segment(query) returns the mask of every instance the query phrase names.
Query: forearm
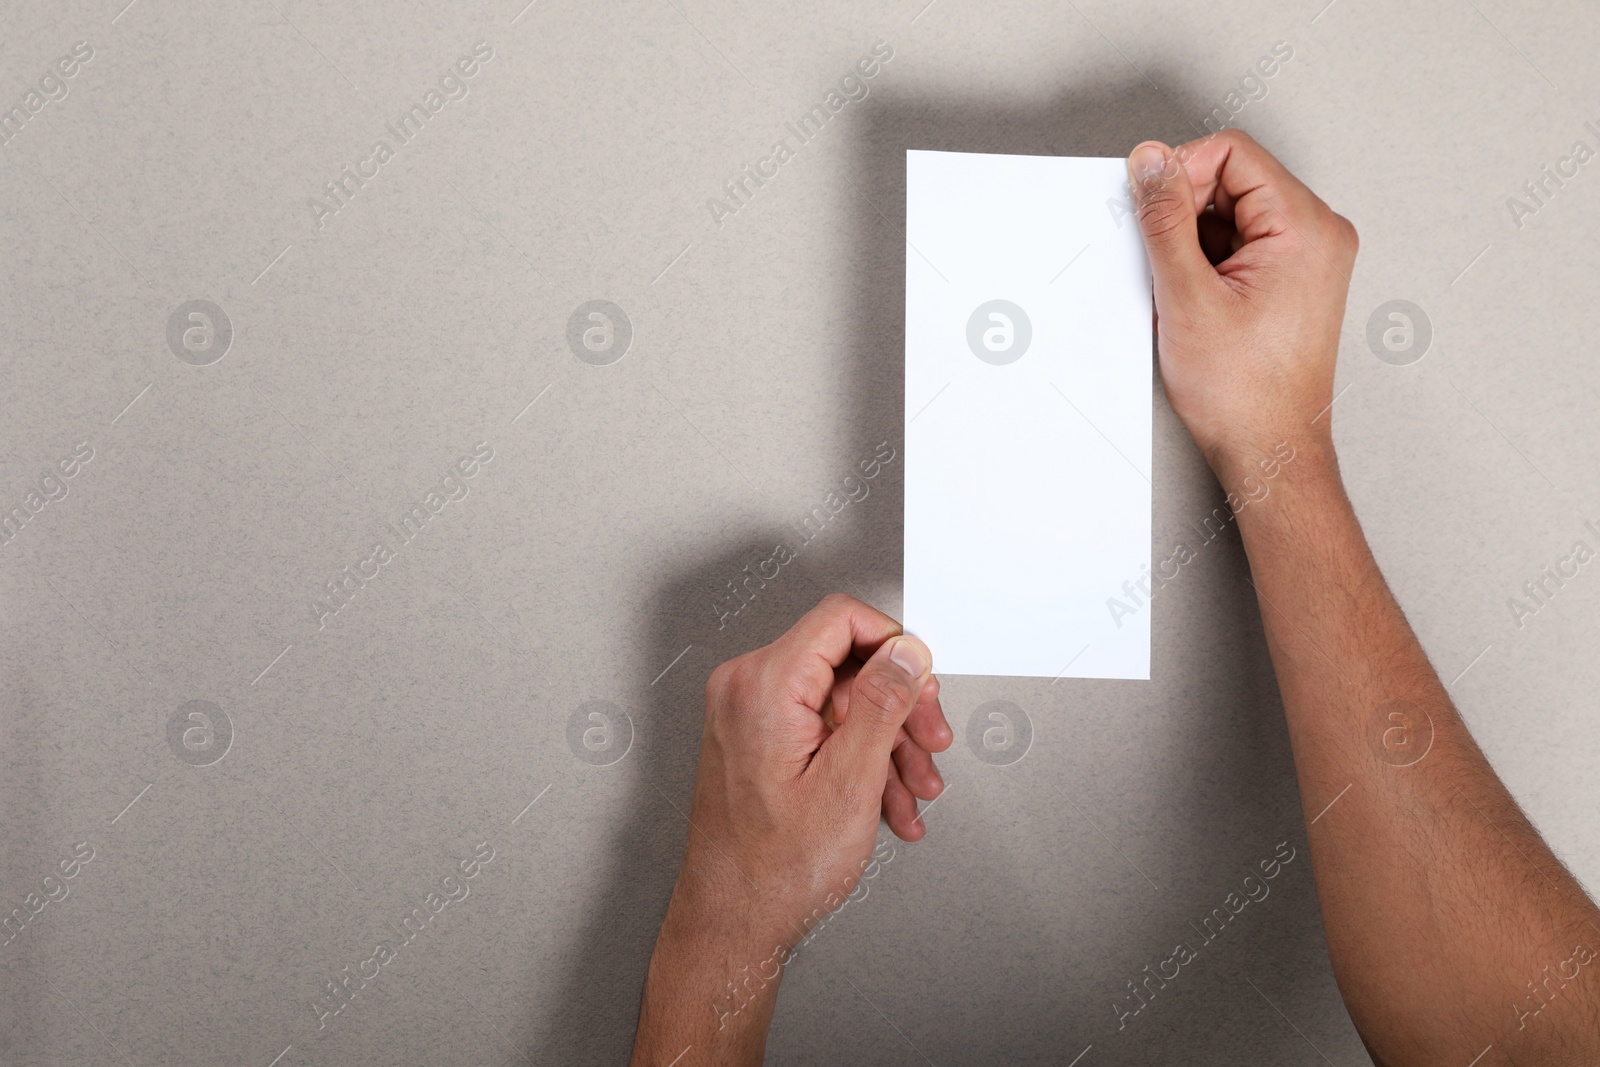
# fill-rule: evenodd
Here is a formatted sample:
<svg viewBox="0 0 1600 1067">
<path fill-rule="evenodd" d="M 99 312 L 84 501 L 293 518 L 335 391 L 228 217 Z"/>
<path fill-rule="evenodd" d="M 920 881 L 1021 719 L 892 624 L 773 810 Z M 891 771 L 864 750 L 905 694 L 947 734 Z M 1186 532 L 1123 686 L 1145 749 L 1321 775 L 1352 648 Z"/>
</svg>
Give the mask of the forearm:
<svg viewBox="0 0 1600 1067">
<path fill-rule="evenodd" d="M 717 905 L 709 897 L 680 883 L 668 910 L 653 953 L 645 985 L 631 1066 L 639 1067 L 692 1067 L 705 1064 L 760 1065 L 788 951 L 766 932 L 754 928 L 739 908 Z"/>
<path fill-rule="evenodd" d="M 1534 831 L 1477 748 L 1381 576 L 1342 488 L 1330 443 L 1307 439 L 1261 501 L 1240 508 L 1239 521 L 1285 706 L 1330 954 L 1354 1021 L 1381 1064 L 1468 1062 L 1487 1046 L 1542 1055 L 1540 1062 L 1591 1062 L 1600 1042 L 1600 914 Z"/>
</svg>

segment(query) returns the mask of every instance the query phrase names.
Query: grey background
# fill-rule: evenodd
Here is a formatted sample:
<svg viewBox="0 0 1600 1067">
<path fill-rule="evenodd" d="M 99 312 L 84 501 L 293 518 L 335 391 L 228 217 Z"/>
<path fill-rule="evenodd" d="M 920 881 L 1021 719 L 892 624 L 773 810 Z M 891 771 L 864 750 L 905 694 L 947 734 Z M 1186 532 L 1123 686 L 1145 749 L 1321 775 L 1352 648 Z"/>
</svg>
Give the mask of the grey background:
<svg viewBox="0 0 1600 1067">
<path fill-rule="evenodd" d="M 1598 575 L 1588 568 L 1519 629 L 1507 601 L 1597 520 L 1595 162 L 1519 228 L 1505 203 L 1600 118 L 1600 16 L 1585 5 L 1491 0 L 1266 4 L 875 2 L 780 6 L 723 0 L 347 5 L 306 0 L 8 3 L 0 20 L 0 103 L 10 107 L 80 39 L 95 55 L 0 153 L 1 492 L 7 509 L 79 441 L 95 456 L 0 552 L 0 900 L 9 915 L 84 841 L 94 856 L 0 953 L 0 1059 L 9 1064 L 617 1063 L 626 1055 L 644 968 L 684 838 L 705 678 L 719 660 L 769 640 L 830 589 L 898 609 L 902 456 L 725 629 L 711 607 L 882 441 L 901 447 L 904 148 L 1119 155 L 1145 136 L 1184 140 L 1280 39 L 1295 55 L 1236 117 L 1361 229 L 1333 416 L 1349 486 L 1387 576 L 1489 755 L 1557 851 L 1589 885 L 1600 877 L 1593 785 Z M 1366 1063 L 1327 966 L 1282 715 L 1236 535 L 1229 532 L 1156 601 L 1151 683 L 946 678 L 945 701 L 959 738 L 980 703 L 1009 698 L 1032 718 L 1033 749 L 1013 766 L 984 765 L 957 741 L 926 841 L 896 856 L 789 969 L 769 1049 L 771 1063 Z M 1110 1004 L 1282 840 L 1301 849 L 1271 891 L 1120 1034 Z M 477 41 L 495 58 L 323 228 L 306 204 Z M 720 226 L 705 203 L 883 39 L 895 56 L 814 142 Z M 469 487 L 319 631 L 311 601 L 478 441 L 495 451 Z M 325 1030 L 311 1004 L 485 840 L 495 859 Z M 1154 542 L 1162 555 L 1221 495 L 1157 389 Z M 1427 357 L 1404 368 L 1380 362 L 1364 343 L 1368 313 L 1391 298 L 1416 301 L 1436 332 Z M 580 363 L 564 343 L 571 310 L 602 297 L 626 309 L 633 348 L 610 367 Z M 211 367 L 181 363 L 166 346 L 168 313 L 195 298 L 226 309 L 233 346 Z M 579 761 L 567 744 L 568 717 L 593 699 L 631 714 L 632 747 L 609 767 Z M 189 700 L 213 701 L 233 725 L 226 755 L 197 767 L 168 747 L 168 720 Z"/>
</svg>

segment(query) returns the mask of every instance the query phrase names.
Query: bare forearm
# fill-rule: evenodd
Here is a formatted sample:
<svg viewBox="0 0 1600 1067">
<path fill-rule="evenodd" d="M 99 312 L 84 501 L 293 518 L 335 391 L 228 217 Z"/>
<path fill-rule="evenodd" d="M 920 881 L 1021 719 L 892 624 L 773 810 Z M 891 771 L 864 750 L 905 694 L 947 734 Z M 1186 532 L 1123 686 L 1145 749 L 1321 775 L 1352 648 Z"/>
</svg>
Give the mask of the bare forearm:
<svg viewBox="0 0 1600 1067">
<path fill-rule="evenodd" d="M 1381 1064 L 1468 1062 L 1487 1047 L 1544 1056 L 1539 1062 L 1591 1062 L 1600 1044 L 1600 914 L 1532 828 L 1479 751 L 1385 584 L 1344 493 L 1329 443 L 1304 441 L 1265 499 L 1240 509 L 1239 520 L 1284 702 L 1332 962 L 1355 1023 Z"/>
<path fill-rule="evenodd" d="M 700 1065 L 758 1065 L 763 1061 L 765 1043 L 792 937 L 786 935 L 785 925 L 762 917 L 725 889 L 738 874 L 719 858 L 686 860 L 652 955 L 642 1000 L 631 1067 L 693 1067 Z"/>
</svg>

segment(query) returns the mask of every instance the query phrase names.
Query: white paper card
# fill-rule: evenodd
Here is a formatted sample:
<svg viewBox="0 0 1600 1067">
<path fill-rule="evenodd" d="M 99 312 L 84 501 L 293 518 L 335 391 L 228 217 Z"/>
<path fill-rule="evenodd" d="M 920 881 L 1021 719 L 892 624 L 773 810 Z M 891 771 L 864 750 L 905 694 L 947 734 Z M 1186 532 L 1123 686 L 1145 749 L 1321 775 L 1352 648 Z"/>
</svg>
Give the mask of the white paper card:
<svg viewBox="0 0 1600 1067">
<path fill-rule="evenodd" d="M 940 674 L 1149 679 L 1150 653 L 1149 561 L 1151 557 L 1152 301 L 1149 268 L 1136 220 L 1130 213 L 1124 160 L 910 151 L 907 155 L 906 416 L 904 619 L 907 630 L 928 642 Z"/>
</svg>

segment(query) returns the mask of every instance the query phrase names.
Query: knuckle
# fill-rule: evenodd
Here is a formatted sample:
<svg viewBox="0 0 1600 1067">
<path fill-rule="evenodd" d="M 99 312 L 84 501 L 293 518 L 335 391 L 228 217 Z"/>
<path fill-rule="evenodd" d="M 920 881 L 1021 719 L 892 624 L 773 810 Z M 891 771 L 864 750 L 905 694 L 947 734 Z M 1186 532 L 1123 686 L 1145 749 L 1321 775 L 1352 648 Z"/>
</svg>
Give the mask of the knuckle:
<svg viewBox="0 0 1600 1067">
<path fill-rule="evenodd" d="M 1349 219 L 1342 216 L 1336 215 L 1342 240 L 1343 246 L 1352 258 L 1359 250 L 1360 241 L 1358 232 L 1355 226 Z"/>
<path fill-rule="evenodd" d="M 829 612 L 837 612 L 849 609 L 856 603 L 853 597 L 838 592 L 826 594 L 819 603 L 818 607 Z"/>
<path fill-rule="evenodd" d="M 1319 247 L 1329 249 L 1337 258 L 1348 261 L 1353 260 L 1359 244 L 1359 239 L 1353 224 L 1347 219 L 1324 206 L 1318 213 L 1313 232 Z"/>
<path fill-rule="evenodd" d="M 1242 147 L 1256 143 L 1245 131 L 1237 127 L 1227 127 L 1218 133 L 1217 137 L 1225 143 L 1231 146 Z"/>
<path fill-rule="evenodd" d="M 907 706 L 912 695 L 910 680 L 886 669 L 861 672 L 857 677 L 852 693 L 852 712 L 854 713 L 858 703 L 861 709 L 878 721 L 888 720 L 897 717 L 901 709 Z"/>
<path fill-rule="evenodd" d="M 731 661 L 726 661 L 715 668 L 711 673 L 706 684 L 706 698 L 708 703 L 716 703 L 728 688 L 730 675 L 732 670 Z"/>
<path fill-rule="evenodd" d="M 1140 208 L 1139 215 L 1141 227 L 1148 239 L 1162 241 L 1175 239 L 1182 234 L 1186 223 L 1192 225 L 1192 221 L 1184 210 L 1181 201 L 1170 189 L 1164 187 L 1147 195 Z"/>
<path fill-rule="evenodd" d="M 740 689 L 745 703 L 758 707 L 769 707 L 777 703 L 807 704 L 819 694 L 826 691 L 833 677 L 833 670 L 819 657 L 808 655 L 774 655 L 759 658 L 751 662 L 743 673 Z"/>
<path fill-rule="evenodd" d="M 708 703 L 725 703 L 736 699 L 748 672 L 749 653 L 726 661 L 713 670 L 706 684 L 706 694 Z"/>
</svg>

